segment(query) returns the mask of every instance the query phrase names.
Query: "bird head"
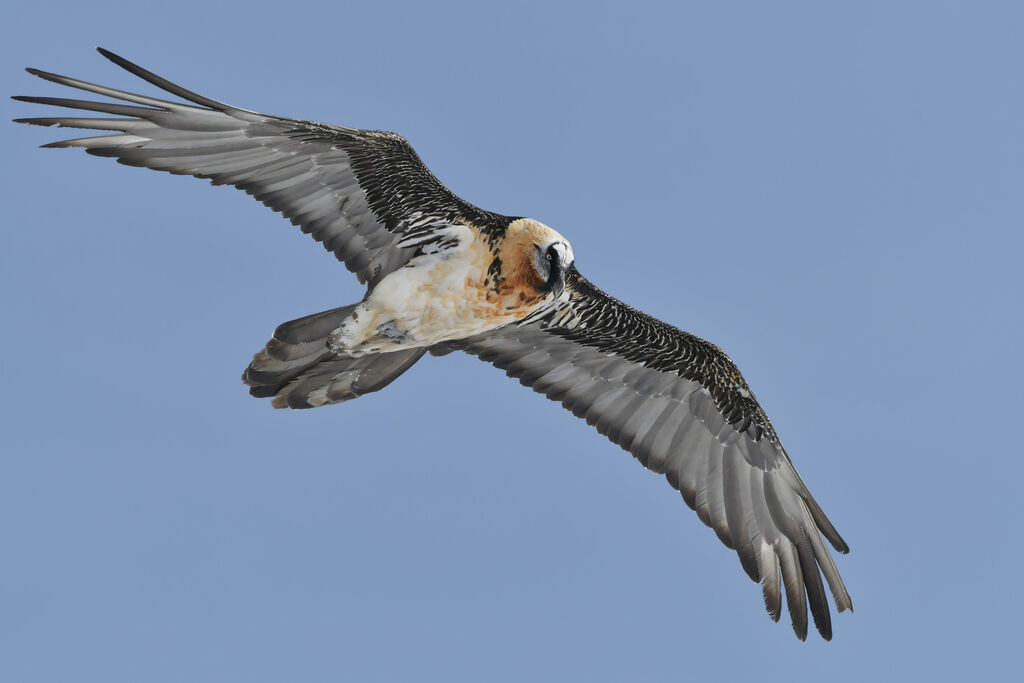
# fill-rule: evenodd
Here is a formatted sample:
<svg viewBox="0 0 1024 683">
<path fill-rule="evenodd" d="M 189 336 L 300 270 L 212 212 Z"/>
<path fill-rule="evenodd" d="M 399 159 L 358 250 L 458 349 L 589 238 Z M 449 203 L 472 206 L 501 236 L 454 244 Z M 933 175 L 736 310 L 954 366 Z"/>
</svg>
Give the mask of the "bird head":
<svg viewBox="0 0 1024 683">
<path fill-rule="evenodd" d="M 565 283 L 565 274 L 573 264 L 574 256 L 571 246 L 560 236 L 556 239 L 550 240 L 545 243 L 534 245 L 534 266 L 539 276 L 545 283 L 545 287 L 551 292 L 553 299 L 557 299 L 563 294 Z"/>
<path fill-rule="evenodd" d="M 546 299 L 550 295 L 557 300 L 564 291 L 566 274 L 572 266 L 574 258 L 573 251 L 568 241 L 556 231 L 533 219 L 521 218 L 515 220 L 508 226 L 499 256 L 508 279 L 532 290 L 538 298 Z"/>
</svg>

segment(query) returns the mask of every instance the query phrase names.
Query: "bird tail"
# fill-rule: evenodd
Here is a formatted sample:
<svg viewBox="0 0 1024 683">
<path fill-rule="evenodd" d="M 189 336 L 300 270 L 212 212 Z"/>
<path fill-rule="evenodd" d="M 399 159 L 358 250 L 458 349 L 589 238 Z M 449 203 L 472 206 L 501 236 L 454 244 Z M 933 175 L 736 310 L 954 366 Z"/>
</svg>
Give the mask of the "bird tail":
<svg viewBox="0 0 1024 683">
<path fill-rule="evenodd" d="M 358 303 L 315 314 L 284 323 L 275 330 L 273 337 L 255 356 L 241 378 L 249 386 L 251 395 L 258 397 L 273 397 L 272 405 L 276 408 L 309 408 L 346 401 L 382 389 L 413 365 L 428 349 L 420 348 L 350 357 L 337 355 L 328 349 L 328 336 L 352 313 Z"/>
</svg>

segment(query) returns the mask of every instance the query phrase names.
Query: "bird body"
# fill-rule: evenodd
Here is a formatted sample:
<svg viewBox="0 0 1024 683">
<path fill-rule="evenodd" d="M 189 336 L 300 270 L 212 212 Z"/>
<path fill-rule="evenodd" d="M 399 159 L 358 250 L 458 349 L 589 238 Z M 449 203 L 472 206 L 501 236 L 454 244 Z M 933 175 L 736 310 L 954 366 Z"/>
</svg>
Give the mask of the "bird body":
<svg viewBox="0 0 1024 683">
<path fill-rule="evenodd" d="M 434 247 L 425 249 L 403 266 L 383 278 L 349 317 L 328 337 L 328 346 L 333 352 L 350 356 L 422 347 L 472 336 L 519 320 L 551 303 L 554 294 L 532 264 L 538 250 L 546 251 L 552 244 L 564 245 L 565 253 L 571 254 L 568 244 L 557 232 L 532 219 L 518 219 L 511 222 L 500 240 L 490 240 L 475 226 L 456 223 L 437 228 L 430 235 Z M 413 244 L 423 244 L 421 235 Z"/>
<path fill-rule="evenodd" d="M 579 273 L 569 241 L 538 221 L 488 212 L 460 199 L 439 182 L 400 135 L 260 114 L 200 96 L 101 48 L 101 53 L 119 66 L 184 101 L 154 98 L 29 68 L 30 73 L 57 84 L 113 98 L 113 102 L 47 97 L 15 97 L 22 101 L 100 113 L 99 117 L 63 116 L 17 119 L 21 123 L 107 131 L 102 135 L 52 142 L 45 147 L 75 147 L 131 165 L 198 177 L 246 191 L 319 241 L 368 286 L 364 300 L 280 324 L 241 376 L 253 396 L 270 398 L 275 408 L 311 408 L 347 401 L 384 388 L 428 353 L 438 356 L 461 350 L 488 362 L 582 418 L 654 472 L 662 474 L 726 546 L 735 550 L 746 573 L 761 585 L 768 614 L 778 621 L 784 597 L 797 637 L 806 638 L 808 606 L 818 631 L 828 640 L 832 634 L 826 584 L 839 612 L 853 606 L 824 539 L 842 554 L 849 549 L 798 475 L 775 430 L 733 361 L 715 345 L 634 309 L 601 291 Z"/>
</svg>

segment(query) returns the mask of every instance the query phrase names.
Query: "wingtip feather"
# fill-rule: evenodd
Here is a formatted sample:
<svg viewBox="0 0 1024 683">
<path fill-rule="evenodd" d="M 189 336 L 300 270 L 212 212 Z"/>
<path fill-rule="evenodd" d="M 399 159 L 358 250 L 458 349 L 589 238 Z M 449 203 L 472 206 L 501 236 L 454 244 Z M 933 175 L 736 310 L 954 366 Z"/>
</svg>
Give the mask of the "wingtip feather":
<svg viewBox="0 0 1024 683">
<path fill-rule="evenodd" d="M 12 122 L 17 123 L 40 126 L 48 127 L 56 124 L 58 122 L 40 118 L 16 118 L 11 120 Z"/>
<path fill-rule="evenodd" d="M 60 75 L 52 72 L 30 67 L 26 67 L 26 72 L 41 79 L 52 82 L 62 84 L 66 77 Z"/>
<path fill-rule="evenodd" d="M 121 62 L 127 62 L 127 60 L 116 53 L 101 46 L 98 46 L 94 49 L 105 58 L 115 63 L 120 65 Z"/>
<path fill-rule="evenodd" d="M 97 51 L 103 56 L 118 66 L 138 77 L 170 93 L 204 107 L 208 107 L 217 111 L 225 111 L 234 108 L 226 104 L 206 97 L 182 87 L 102 47 L 96 47 Z"/>
</svg>

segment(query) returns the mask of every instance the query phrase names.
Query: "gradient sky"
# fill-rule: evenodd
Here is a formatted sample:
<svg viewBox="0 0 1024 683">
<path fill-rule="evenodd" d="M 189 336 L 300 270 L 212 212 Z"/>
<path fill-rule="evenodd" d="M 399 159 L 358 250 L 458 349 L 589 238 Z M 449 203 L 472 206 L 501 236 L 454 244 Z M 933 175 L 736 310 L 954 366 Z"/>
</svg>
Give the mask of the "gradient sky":
<svg viewBox="0 0 1024 683">
<path fill-rule="evenodd" d="M 362 297 L 354 277 L 290 224 L 239 192 L 38 145 L 61 137 L 59 131 L 0 124 L 5 214 L 0 245 L 0 539 L 0 680 L 16 682 L 511 681 L 992 680 L 1019 670 L 1022 545 L 1021 253 L 1024 248 L 1024 11 L 1019 3 L 891 2 L 533 4 L 451 3 L 164 3 L 151 10 L 135 3 L 18 3 L 6 10 L 1 47 L 4 94 L 70 95 L 21 71 L 33 66 L 131 90 L 151 89 L 92 51 L 100 44 L 196 91 L 249 109 L 403 133 L 447 186 L 483 208 L 540 219 L 573 240 L 579 270 L 609 293 L 723 347 L 742 368 L 811 489 L 853 550 L 837 560 L 857 610 L 834 617 L 834 642 L 796 641 L 787 623 L 771 624 L 756 585 L 666 483 L 565 411 L 469 356 L 428 358 L 385 391 L 341 406 L 289 413 L 249 397 L 238 376 L 278 323 Z M 46 115 L 43 107 L 5 100 L 5 118 Z"/>
</svg>

